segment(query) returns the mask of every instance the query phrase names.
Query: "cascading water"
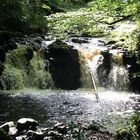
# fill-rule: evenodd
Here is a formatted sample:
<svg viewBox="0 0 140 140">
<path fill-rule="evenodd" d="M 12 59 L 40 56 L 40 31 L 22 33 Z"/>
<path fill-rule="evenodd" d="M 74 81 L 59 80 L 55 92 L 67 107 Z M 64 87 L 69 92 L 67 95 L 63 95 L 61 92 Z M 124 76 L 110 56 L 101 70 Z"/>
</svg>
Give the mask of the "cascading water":
<svg viewBox="0 0 140 140">
<path fill-rule="evenodd" d="M 125 66 L 123 64 L 123 54 L 122 50 L 109 50 L 105 45 L 105 41 L 101 38 L 93 38 L 86 40 L 89 42 L 79 44 L 71 41 L 70 40 L 69 44 L 72 45 L 81 52 L 84 57 L 86 65 L 87 70 L 89 74 L 91 73 L 95 81 L 96 86 L 98 87 L 102 87 L 106 88 L 110 90 L 116 90 L 121 91 L 119 90 L 127 91 L 129 88 L 130 83 L 129 78 L 129 73 Z M 79 39 L 83 40 L 86 38 L 81 38 Z"/>
<path fill-rule="evenodd" d="M 127 91 L 129 88 L 130 83 L 129 79 L 129 75 L 128 70 L 125 70 L 127 69 L 123 66 L 118 66 L 114 65 L 113 67 L 112 65 L 112 68 L 109 74 L 109 81 L 108 86 L 115 88 L 116 90 L 120 90 L 123 91 L 121 90 Z"/>
</svg>

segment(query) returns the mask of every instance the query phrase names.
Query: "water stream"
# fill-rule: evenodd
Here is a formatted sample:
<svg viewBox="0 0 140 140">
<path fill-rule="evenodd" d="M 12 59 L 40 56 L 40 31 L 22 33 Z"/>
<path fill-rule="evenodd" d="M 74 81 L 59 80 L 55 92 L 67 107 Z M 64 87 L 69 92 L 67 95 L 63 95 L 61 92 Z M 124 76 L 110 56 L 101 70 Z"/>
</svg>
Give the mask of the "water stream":
<svg viewBox="0 0 140 140">
<path fill-rule="evenodd" d="M 0 124 L 1 124 L 7 121 L 12 121 L 10 120 L 16 121 L 22 117 L 30 117 L 35 119 L 40 122 L 41 126 L 46 127 L 55 123 L 60 122 L 70 123 L 72 121 L 77 121 L 85 125 L 92 121 L 101 122 L 109 131 L 114 132 L 116 128 L 117 128 L 121 125 L 126 125 L 126 118 L 129 118 L 136 110 L 140 112 L 140 105 L 139 107 L 140 100 L 140 96 L 129 93 L 123 92 L 105 91 L 99 92 L 100 102 L 96 102 L 96 97 L 93 91 L 84 90 L 66 91 L 27 91 L 29 90 L 21 92 L 16 92 L 13 94 L 0 94 Z"/>
</svg>

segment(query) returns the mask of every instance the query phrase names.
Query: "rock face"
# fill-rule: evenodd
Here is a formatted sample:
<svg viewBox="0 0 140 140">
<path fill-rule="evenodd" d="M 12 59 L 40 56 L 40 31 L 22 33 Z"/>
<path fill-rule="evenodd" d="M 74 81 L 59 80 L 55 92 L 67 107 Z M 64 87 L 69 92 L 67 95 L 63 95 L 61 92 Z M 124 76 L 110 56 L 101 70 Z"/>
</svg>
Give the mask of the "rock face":
<svg viewBox="0 0 140 140">
<path fill-rule="evenodd" d="M 47 60 L 48 56 L 50 57 L 52 61 L 50 61 L 50 71 L 51 73 L 56 87 L 64 89 L 75 89 L 80 87 L 80 68 L 78 52 L 77 50 L 73 49 L 73 47 L 68 45 L 65 43 L 59 40 L 54 41 L 52 44 L 48 46 L 48 52 L 45 56 Z"/>
</svg>

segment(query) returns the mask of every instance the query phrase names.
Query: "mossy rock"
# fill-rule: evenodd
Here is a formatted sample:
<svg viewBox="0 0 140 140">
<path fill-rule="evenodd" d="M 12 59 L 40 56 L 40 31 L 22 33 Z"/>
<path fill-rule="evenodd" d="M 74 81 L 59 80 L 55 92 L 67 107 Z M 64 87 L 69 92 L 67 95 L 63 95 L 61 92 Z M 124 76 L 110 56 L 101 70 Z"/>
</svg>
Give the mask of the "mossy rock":
<svg viewBox="0 0 140 140">
<path fill-rule="evenodd" d="M 21 67 L 21 69 L 26 68 L 29 64 L 29 60 L 32 59 L 33 55 L 33 53 L 32 49 L 28 46 L 24 45 L 20 45 L 17 49 L 10 52 L 6 54 L 6 63 L 7 63 L 15 67 L 20 69 Z"/>
<path fill-rule="evenodd" d="M 48 89 L 53 87 L 53 80 L 50 74 L 51 73 L 49 73 L 45 71 L 38 71 L 36 85 L 37 83 L 37 87 L 40 89 Z"/>
<path fill-rule="evenodd" d="M 74 47 L 72 46 L 68 45 L 64 42 L 58 39 L 47 47 L 50 49 L 72 49 Z"/>
<path fill-rule="evenodd" d="M 117 131 L 116 138 L 117 136 L 117 140 L 130 140 L 131 139 L 131 135 L 129 131 L 130 130 L 124 129 Z"/>
<path fill-rule="evenodd" d="M 15 68 L 10 65 L 5 65 L 5 68 L 0 78 L 0 83 L 1 87 L 0 88 L 6 90 L 22 89 L 24 86 L 23 82 L 23 78 L 21 70 Z"/>
</svg>

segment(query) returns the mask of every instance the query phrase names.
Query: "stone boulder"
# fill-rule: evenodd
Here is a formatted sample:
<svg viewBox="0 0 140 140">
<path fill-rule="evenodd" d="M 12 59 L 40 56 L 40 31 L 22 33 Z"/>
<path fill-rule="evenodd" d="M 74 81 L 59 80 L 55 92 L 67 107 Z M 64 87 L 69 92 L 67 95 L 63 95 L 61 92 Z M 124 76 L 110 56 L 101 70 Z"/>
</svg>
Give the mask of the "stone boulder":
<svg viewBox="0 0 140 140">
<path fill-rule="evenodd" d="M 17 130 L 14 122 L 12 121 L 10 122 L 8 122 L 0 126 L 1 130 L 2 129 L 8 134 L 12 136 L 13 136 L 17 134 Z"/>
<path fill-rule="evenodd" d="M 72 42 L 80 44 L 84 43 L 88 43 L 90 42 L 86 39 L 82 38 L 74 38 L 73 37 Z"/>
<path fill-rule="evenodd" d="M 50 72 L 52 75 L 52 77 L 56 87 L 64 89 L 76 89 L 80 87 L 80 78 L 81 74 L 80 69 L 80 64 L 79 55 L 77 50 L 73 49 L 73 46 L 70 46 L 64 42 L 59 40 L 56 40 L 56 41 L 49 45 L 48 46 L 48 51 L 45 57 L 47 60 L 48 56 L 54 61 L 50 61 L 49 59 L 50 65 Z"/>
<path fill-rule="evenodd" d="M 4 65 L 0 62 L 0 75 L 1 75 L 4 69 Z"/>
<path fill-rule="evenodd" d="M 66 126 L 62 123 L 56 123 L 58 124 L 54 125 L 53 129 L 57 131 L 59 133 L 63 134 L 67 134 L 67 130 Z"/>
<path fill-rule="evenodd" d="M 27 136 L 29 140 L 43 140 L 44 136 L 44 135 L 41 131 L 37 130 L 39 131 L 34 131 L 30 130 L 27 132 Z"/>
<path fill-rule="evenodd" d="M 1 46 L 0 49 L 0 62 L 4 63 L 2 62 L 4 62 L 6 58 L 6 54 L 3 48 Z"/>
<path fill-rule="evenodd" d="M 29 129 L 30 130 L 36 131 L 37 130 L 38 122 L 36 120 L 29 118 L 22 118 L 17 121 L 17 125 L 18 133 L 21 132 L 26 131 L 26 133 Z"/>
<path fill-rule="evenodd" d="M 28 60 L 31 60 L 33 57 L 33 49 L 29 47 L 27 48 L 26 49 L 25 55 Z"/>
<path fill-rule="evenodd" d="M 52 140 L 63 140 L 63 135 L 59 133 L 56 131 L 49 131 L 47 136 L 49 137 L 47 138 L 50 138 Z M 45 139 L 47 139 L 46 137 Z M 48 139 L 48 140 L 49 140 L 50 139 Z"/>
</svg>

